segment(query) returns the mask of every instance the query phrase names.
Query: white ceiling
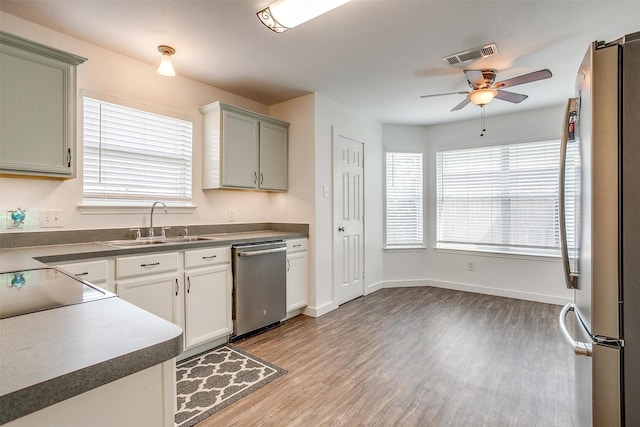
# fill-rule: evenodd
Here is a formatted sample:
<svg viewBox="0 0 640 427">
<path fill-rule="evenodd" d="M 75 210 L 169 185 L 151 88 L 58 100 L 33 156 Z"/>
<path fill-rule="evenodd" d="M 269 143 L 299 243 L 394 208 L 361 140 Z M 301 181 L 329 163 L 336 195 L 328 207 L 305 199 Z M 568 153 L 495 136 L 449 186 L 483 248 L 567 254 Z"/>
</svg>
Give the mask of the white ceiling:
<svg viewBox="0 0 640 427">
<path fill-rule="evenodd" d="M 448 111 L 464 98 L 462 94 L 420 100 L 421 94 L 469 90 L 462 69 L 494 68 L 498 70 L 497 81 L 549 67 L 554 75 L 551 79 L 525 84 L 508 90 L 529 95 L 520 105 L 495 100 L 484 109 L 488 116 L 563 103 L 572 93 L 575 72 L 589 43 L 595 40 L 609 41 L 631 32 L 640 31 L 640 0 L 625 1 L 507 0 L 355 0 L 285 33 L 275 34 L 257 21 L 256 12 L 270 4 L 272 0 L 0 0 L 0 10 L 151 64 L 159 63 L 158 44 L 167 44 L 175 48 L 174 65 L 177 73 L 268 105 L 312 92 L 316 92 L 384 123 L 411 124 L 431 124 L 479 117 L 479 108 L 470 104 L 458 113 Z M 446 65 L 440 57 L 493 42 L 498 45 L 499 55 L 455 66 Z"/>
</svg>

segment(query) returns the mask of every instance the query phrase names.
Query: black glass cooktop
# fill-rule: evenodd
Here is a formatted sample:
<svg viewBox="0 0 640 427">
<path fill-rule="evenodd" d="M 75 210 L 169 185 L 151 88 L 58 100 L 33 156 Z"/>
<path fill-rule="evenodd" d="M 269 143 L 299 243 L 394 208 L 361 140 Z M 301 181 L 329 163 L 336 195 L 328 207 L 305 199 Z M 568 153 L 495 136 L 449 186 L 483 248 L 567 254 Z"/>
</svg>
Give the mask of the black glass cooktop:
<svg viewBox="0 0 640 427">
<path fill-rule="evenodd" d="M 42 268 L 20 271 L 0 273 L 0 318 L 5 318 L 96 300 L 112 295 L 55 268 Z"/>
</svg>

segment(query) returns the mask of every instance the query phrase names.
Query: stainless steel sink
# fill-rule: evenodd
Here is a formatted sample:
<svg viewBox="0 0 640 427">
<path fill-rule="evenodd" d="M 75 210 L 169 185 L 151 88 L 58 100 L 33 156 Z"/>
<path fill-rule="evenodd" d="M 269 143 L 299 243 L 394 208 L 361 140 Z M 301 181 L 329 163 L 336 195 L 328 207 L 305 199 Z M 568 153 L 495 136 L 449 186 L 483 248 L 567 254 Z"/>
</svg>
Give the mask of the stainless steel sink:
<svg viewBox="0 0 640 427">
<path fill-rule="evenodd" d="M 100 243 L 109 246 L 124 248 L 129 247 L 145 246 L 150 245 L 160 244 L 164 244 L 169 243 L 165 240 L 114 240 L 110 241 L 98 242 Z"/>
<path fill-rule="evenodd" d="M 169 237 L 164 239 L 164 241 L 171 243 L 187 242 L 198 241 L 205 241 L 216 240 L 218 239 L 214 237 L 194 236 L 180 236 L 176 237 Z"/>
<path fill-rule="evenodd" d="M 98 243 L 114 247 L 122 248 L 137 247 L 161 244 L 174 244 L 199 241 L 209 241 L 220 239 L 215 237 L 193 236 L 178 236 L 176 237 L 158 238 L 151 240 L 144 239 L 134 240 L 117 240 L 98 242 Z"/>
</svg>

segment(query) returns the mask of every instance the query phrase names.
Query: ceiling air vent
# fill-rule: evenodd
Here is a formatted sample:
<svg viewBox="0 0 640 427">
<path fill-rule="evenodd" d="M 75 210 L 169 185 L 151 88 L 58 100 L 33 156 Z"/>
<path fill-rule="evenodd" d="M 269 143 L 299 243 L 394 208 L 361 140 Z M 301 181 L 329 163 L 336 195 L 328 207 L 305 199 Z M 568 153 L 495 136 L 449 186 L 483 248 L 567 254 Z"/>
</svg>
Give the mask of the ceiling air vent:
<svg viewBox="0 0 640 427">
<path fill-rule="evenodd" d="M 497 45 L 494 43 L 487 45 L 449 55 L 442 58 L 444 62 L 450 65 L 454 65 L 472 60 L 486 57 L 494 55 L 498 53 Z"/>
</svg>

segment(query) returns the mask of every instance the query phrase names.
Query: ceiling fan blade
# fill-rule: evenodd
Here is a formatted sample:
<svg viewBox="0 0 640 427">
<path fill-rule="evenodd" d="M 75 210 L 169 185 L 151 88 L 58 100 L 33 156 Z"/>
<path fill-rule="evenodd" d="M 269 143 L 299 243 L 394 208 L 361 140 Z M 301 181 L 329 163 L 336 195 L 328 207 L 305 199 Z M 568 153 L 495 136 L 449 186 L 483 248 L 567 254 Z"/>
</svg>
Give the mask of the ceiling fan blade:
<svg viewBox="0 0 640 427">
<path fill-rule="evenodd" d="M 469 83 L 474 87 L 482 87 L 485 83 L 485 79 L 483 74 L 481 70 L 464 70 L 464 72 Z"/>
<path fill-rule="evenodd" d="M 547 69 L 537 71 L 522 75 L 509 79 L 499 82 L 495 83 L 494 88 L 499 89 L 518 85 L 535 81 L 545 79 L 552 77 L 551 71 Z"/>
<path fill-rule="evenodd" d="M 461 109 L 471 102 L 470 101 L 468 95 L 464 100 L 454 107 L 451 111 L 457 111 Z"/>
<path fill-rule="evenodd" d="M 455 92 L 451 92 L 434 94 L 424 95 L 420 96 L 420 98 L 425 98 L 442 96 L 446 95 L 459 94 L 465 94 L 465 95 L 469 92 L 465 91 L 459 91 Z"/>
<path fill-rule="evenodd" d="M 516 93 L 502 90 L 497 90 L 497 94 L 495 98 L 514 103 L 519 103 L 523 101 L 528 98 L 528 96 L 523 94 Z"/>
</svg>

